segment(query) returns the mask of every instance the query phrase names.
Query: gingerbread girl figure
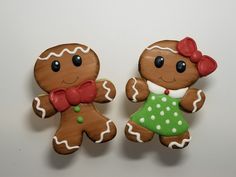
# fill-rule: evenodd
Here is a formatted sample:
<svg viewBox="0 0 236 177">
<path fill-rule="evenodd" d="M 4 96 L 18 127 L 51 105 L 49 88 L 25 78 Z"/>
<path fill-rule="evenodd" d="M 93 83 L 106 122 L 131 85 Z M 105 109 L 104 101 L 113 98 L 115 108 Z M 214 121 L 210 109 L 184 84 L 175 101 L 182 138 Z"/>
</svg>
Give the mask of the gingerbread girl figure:
<svg viewBox="0 0 236 177">
<path fill-rule="evenodd" d="M 102 143 L 111 140 L 116 134 L 116 128 L 113 122 L 98 112 L 92 102 L 105 103 L 112 101 L 117 93 L 114 86 L 109 80 L 96 80 L 100 69 L 99 60 L 95 52 L 87 46 L 74 43 L 55 46 L 48 49 L 39 56 L 35 64 L 34 73 L 35 78 L 38 84 L 47 94 L 40 95 L 33 100 L 33 109 L 36 114 L 43 119 L 48 118 L 59 112 L 61 113 L 60 125 L 53 138 L 53 146 L 56 152 L 60 154 L 70 154 L 78 150 L 82 142 L 83 133 L 85 132 L 92 141 L 96 143 Z"/>
<path fill-rule="evenodd" d="M 145 49 L 139 59 L 139 71 L 142 78 L 133 77 L 127 82 L 126 89 L 126 94 L 129 100 L 136 102 L 145 101 L 143 106 L 138 111 L 133 114 L 127 124 L 125 130 L 126 137 L 130 140 L 136 142 L 146 142 L 151 140 L 155 133 L 159 135 L 160 142 L 165 146 L 175 149 L 181 149 L 188 145 L 191 139 L 188 129 L 189 125 L 184 118 L 181 110 L 191 113 L 198 111 L 203 105 L 205 100 L 205 95 L 203 91 L 195 88 L 190 87 L 200 78 L 206 76 L 213 72 L 217 67 L 217 63 L 210 57 L 201 53 L 197 48 L 195 41 L 191 38 L 188 37 L 180 41 L 167 40 L 156 42 Z"/>
</svg>

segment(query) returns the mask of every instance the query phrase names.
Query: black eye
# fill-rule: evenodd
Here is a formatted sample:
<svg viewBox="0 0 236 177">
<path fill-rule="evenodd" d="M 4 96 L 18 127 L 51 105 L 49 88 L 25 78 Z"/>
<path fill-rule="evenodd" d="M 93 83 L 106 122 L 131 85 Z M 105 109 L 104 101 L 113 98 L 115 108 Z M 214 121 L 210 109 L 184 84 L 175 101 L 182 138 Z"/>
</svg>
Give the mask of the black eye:
<svg viewBox="0 0 236 177">
<path fill-rule="evenodd" d="M 75 55 L 72 57 L 72 61 L 74 65 L 78 67 L 79 66 L 82 64 L 82 59 L 79 55 Z"/>
<path fill-rule="evenodd" d="M 178 61 L 176 64 L 176 68 L 177 72 L 181 73 L 185 71 L 186 69 L 186 63 L 183 61 Z"/>
<path fill-rule="evenodd" d="M 163 66 L 164 62 L 164 58 L 161 56 L 157 56 L 155 59 L 154 63 L 157 68 L 161 68 Z"/>
<path fill-rule="evenodd" d="M 54 60 L 51 64 L 51 68 L 54 72 L 58 72 L 60 69 L 60 62 L 58 60 Z"/>
</svg>

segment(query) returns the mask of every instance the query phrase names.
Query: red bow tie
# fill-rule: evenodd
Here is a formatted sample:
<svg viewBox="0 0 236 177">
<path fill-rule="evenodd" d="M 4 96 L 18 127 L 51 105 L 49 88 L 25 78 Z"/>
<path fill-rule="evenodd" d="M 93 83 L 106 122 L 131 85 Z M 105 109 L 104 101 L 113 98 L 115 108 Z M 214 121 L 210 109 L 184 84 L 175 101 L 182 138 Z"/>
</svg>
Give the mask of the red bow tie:
<svg viewBox="0 0 236 177">
<path fill-rule="evenodd" d="M 188 57 L 190 57 L 191 62 L 195 63 L 197 64 L 197 68 L 200 75 L 200 76 L 204 76 L 208 75 L 213 72 L 217 68 L 217 64 L 215 60 L 212 58 L 206 55 L 202 55 L 202 54 L 197 48 L 196 42 L 191 38 L 187 37 L 182 40 L 178 42 L 177 47 L 178 52 L 182 55 Z"/>
<path fill-rule="evenodd" d="M 63 88 L 61 88 L 51 91 L 49 95 L 49 98 L 54 107 L 57 111 L 62 112 L 69 108 L 72 104 L 74 106 L 79 104 L 82 103 L 91 103 L 96 97 L 96 85 L 95 81 L 90 80 L 83 83 L 78 86 L 65 89 Z"/>
</svg>

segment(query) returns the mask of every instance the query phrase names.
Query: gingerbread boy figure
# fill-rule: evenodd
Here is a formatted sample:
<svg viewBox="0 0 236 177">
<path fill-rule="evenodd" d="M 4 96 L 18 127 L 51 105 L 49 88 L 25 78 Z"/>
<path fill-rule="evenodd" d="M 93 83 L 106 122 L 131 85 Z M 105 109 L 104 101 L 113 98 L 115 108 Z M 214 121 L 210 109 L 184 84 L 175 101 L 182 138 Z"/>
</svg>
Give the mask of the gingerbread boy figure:
<svg viewBox="0 0 236 177">
<path fill-rule="evenodd" d="M 38 84 L 47 94 L 40 95 L 33 100 L 33 109 L 36 114 L 43 119 L 48 118 L 59 112 L 61 113 L 60 125 L 53 138 L 53 146 L 56 152 L 60 154 L 70 154 L 78 150 L 82 142 L 83 133 L 86 133 L 91 140 L 96 143 L 102 143 L 111 140 L 116 134 L 116 128 L 113 122 L 98 112 L 92 102 L 105 103 L 112 101 L 117 93 L 114 86 L 109 80 L 96 80 L 100 67 L 99 60 L 95 52 L 87 46 L 74 43 L 55 46 L 48 49 L 39 56 L 35 64 L 34 73 L 35 78 Z"/>
<path fill-rule="evenodd" d="M 181 149 L 188 145 L 191 139 L 188 129 L 189 127 L 183 116 L 182 111 L 193 113 L 199 110 L 203 106 L 205 99 L 204 91 L 191 87 L 197 80 L 212 73 L 217 68 L 217 64 L 211 57 L 204 55 L 199 51 L 195 42 L 192 38 L 187 37 L 180 41 L 167 40 L 156 42 L 145 49 L 141 55 L 139 61 L 139 71 L 142 78 L 131 78 L 126 85 L 126 94 L 129 100 L 136 102 L 145 101 L 143 106 L 138 111 L 133 114 L 126 125 L 125 132 L 126 135 L 129 140 L 137 142 L 146 142 L 151 140 L 155 133 L 159 135 L 160 142 L 165 146 L 176 149 Z"/>
</svg>

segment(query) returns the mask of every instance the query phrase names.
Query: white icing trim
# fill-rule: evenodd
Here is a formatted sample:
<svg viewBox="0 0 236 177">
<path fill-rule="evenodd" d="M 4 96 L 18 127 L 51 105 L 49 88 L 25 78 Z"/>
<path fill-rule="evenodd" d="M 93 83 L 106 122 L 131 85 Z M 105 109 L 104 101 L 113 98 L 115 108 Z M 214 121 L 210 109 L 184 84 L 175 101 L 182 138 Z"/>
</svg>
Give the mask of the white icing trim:
<svg viewBox="0 0 236 177">
<path fill-rule="evenodd" d="M 189 143 L 191 141 L 191 137 L 188 139 L 182 139 L 184 140 L 180 143 L 176 142 L 172 142 L 167 146 L 172 149 L 174 145 L 180 148 L 183 148 L 185 144 L 185 143 Z"/>
<path fill-rule="evenodd" d="M 68 150 L 74 149 L 78 149 L 80 147 L 78 146 L 69 146 L 68 141 L 66 140 L 58 141 L 58 139 L 55 135 L 53 138 L 55 141 L 57 145 L 64 144 L 65 144 L 65 145 Z"/>
<path fill-rule="evenodd" d="M 40 103 L 41 105 L 40 100 L 38 97 L 37 97 L 33 99 L 37 102 L 36 107 L 37 110 L 42 112 L 41 118 L 43 118 L 44 119 L 46 115 L 46 110 L 44 108 L 40 107 Z"/>
<path fill-rule="evenodd" d="M 197 101 L 196 99 L 193 103 L 194 110 L 193 108 L 192 114 L 193 113 L 197 111 L 197 103 L 201 101 L 202 97 L 201 96 L 202 90 L 199 90 L 197 93 Z"/>
<path fill-rule="evenodd" d="M 144 141 L 141 140 L 140 133 L 132 131 L 133 127 L 130 123 L 127 123 L 127 124 L 129 128 L 128 129 L 128 133 L 130 133 L 132 135 L 136 136 L 136 140 L 141 143 L 142 142 Z"/>
<path fill-rule="evenodd" d="M 106 125 L 107 129 L 100 134 L 100 139 L 95 142 L 96 143 L 101 143 L 103 141 L 104 137 L 104 136 L 106 133 L 110 133 L 111 132 L 110 129 L 109 123 L 112 123 L 112 120 L 110 120 L 106 122 Z"/>
<path fill-rule="evenodd" d="M 112 90 L 105 85 L 109 82 L 105 81 L 104 81 L 103 85 L 102 85 L 105 90 L 107 90 L 106 95 L 105 93 L 105 98 L 110 101 L 114 100 L 110 97 L 109 96 L 109 95 L 111 91 Z"/>
<path fill-rule="evenodd" d="M 164 93 L 166 89 L 166 88 L 163 87 L 153 83 L 151 81 L 147 81 L 147 84 L 150 91 L 156 94 L 164 94 Z M 169 90 L 169 96 L 173 98 L 182 98 L 185 94 L 188 89 L 188 87 L 184 88 L 176 90 Z"/>
<path fill-rule="evenodd" d="M 136 86 L 137 82 L 136 78 L 135 77 L 131 78 L 135 81 L 134 82 L 132 86 L 132 88 L 135 92 L 132 97 L 133 101 L 132 99 L 133 102 L 137 102 L 137 101 L 136 97 L 139 93 L 135 86 Z"/>
<path fill-rule="evenodd" d="M 46 60 L 50 58 L 51 56 L 60 57 L 66 52 L 70 54 L 74 54 L 79 50 L 80 50 L 84 53 L 88 53 L 90 49 L 88 46 L 87 49 L 83 49 L 82 47 L 77 47 L 75 48 L 73 49 L 75 50 L 70 50 L 67 48 L 65 48 L 59 53 L 58 54 L 53 52 L 49 53 L 46 57 L 40 58 L 42 57 L 38 57 L 39 60 Z"/>
<path fill-rule="evenodd" d="M 155 46 L 145 48 L 148 50 L 157 49 L 155 48 L 162 50 L 166 50 L 176 54 L 177 52 L 178 54 L 178 52 L 172 49 L 167 47 L 162 47 L 157 45 L 153 45 Z"/>
</svg>

